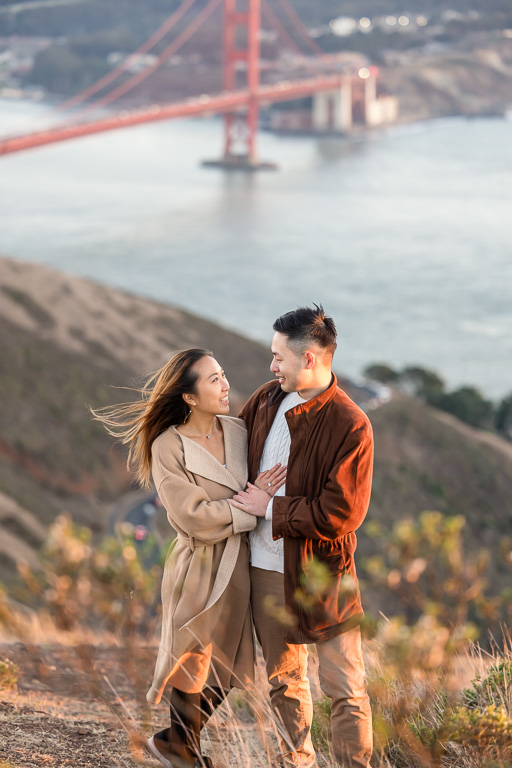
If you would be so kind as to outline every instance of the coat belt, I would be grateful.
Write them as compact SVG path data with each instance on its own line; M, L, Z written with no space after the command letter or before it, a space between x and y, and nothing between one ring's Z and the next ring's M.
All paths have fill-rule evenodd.
M225 545L223 553L220 561L211 594L205 607L198 616L194 617L187 622L181 629L189 626L197 618L203 614L213 606L221 596L225 590L228 584L236 564L240 549L241 539L241 534L234 534L227 539ZM191 550L203 546L212 546L211 542L203 542L189 535L188 537L180 537L185 540L188 539Z
M188 544L191 551L194 551L194 549L209 545L208 543L197 538L191 535L186 536L182 537L183 536L178 535L178 537L188 541Z
M204 541L191 535L184 535L178 532L177 539L185 544L193 551L198 548L206 546L212 546L211 542Z

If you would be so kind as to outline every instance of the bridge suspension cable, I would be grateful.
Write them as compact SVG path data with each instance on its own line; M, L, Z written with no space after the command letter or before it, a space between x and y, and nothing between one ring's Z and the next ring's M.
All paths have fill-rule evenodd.
M107 94L86 107L79 115L88 114L91 110L105 106L115 101L133 89L156 70L168 59L173 55L188 41L204 22L220 4L223 0L211 0L203 9L180 34L158 57L156 61L135 75Z
M306 26L299 16L289 0L276 0L284 12L288 17L292 23L296 31L313 52L316 55L325 63L330 70L336 69L336 63L335 59L332 55L326 54L319 44L311 36Z
M104 88L116 79L122 74L136 61L138 57L143 55L152 49L181 19L197 0L185 0L143 44L132 53L121 63L103 77L63 103L58 107L58 111L69 109L81 103Z
M302 56L303 52L286 30L278 18L274 13L266 0L263 0L262 7L262 14L265 19L274 29L282 41L289 49Z
M319 44L311 36L307 28L300 18L289 0L276 0L291 21L297 32L315 54L323 56L325 53Z

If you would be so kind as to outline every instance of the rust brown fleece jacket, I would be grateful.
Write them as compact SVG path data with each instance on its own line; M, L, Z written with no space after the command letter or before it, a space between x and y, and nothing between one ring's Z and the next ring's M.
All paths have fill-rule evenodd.
M316 642L338 635L359 623L363 616L354 558L357 541L355 532L365 519L370 499L373 463L373 439L371 425L366 415L338 386L334 373L330 387L318 396L288 411L286 417L291 436L285 496L273 498L273 538L284 538L284 572L286 604L291 616L288 641L293 643ZM281 402L285 395L277 380L264 385L254 393L240 413L247 426L249 441L249 478L255 479L266 439Z

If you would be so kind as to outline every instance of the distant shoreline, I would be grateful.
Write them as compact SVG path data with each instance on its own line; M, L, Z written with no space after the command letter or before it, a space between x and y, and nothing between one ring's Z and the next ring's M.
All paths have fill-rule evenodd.
M351 132L345 133L332 131L321 132L294 130L283 130L273 129L260 122L260 131L281 137L290 138L311 138L356 141L363 139L367 136L377 136L391 132L402 127L422 126L437 121L464 119L469 121L493 119L509 121L512 117L512 107L501 110L478 114L456 113L448 115L432 114L428 115L416 114L399 114L399 119L392 123L373 127L356 124ZM15 104L29 104L40 105L50 110L57 109L61 103L65 101L67 97L54 94L37 97L31 96L31 90L19 90L19 96L6 96L5 91L13 91L13 89L0 89L0 101ZM114 114L119 111L133 111L148 105L132 106L121 106L117 109L109 108L102 110L107 114ZM211 115L208 119L221 120L223 115ZM188 120L200 119L199 118L182 118ZM9 131L6 135L10 135Z

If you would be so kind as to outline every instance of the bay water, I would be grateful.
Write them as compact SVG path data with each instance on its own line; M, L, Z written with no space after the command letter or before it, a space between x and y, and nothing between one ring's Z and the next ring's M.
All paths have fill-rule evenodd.
M355 379L367 364L381 360L397 368L415 364L437 371L450 388L468 383L495 400L512 391L512 122L505 119L443 119L359 135L350 139L259 134L260 159L277 162L279 171L248 174L201 168L201 160L220 157L223 125L219 118L154 123L0 157L0 253L20 259L38 262L179 306L270 345L274 317L301 304L321 303L336 321L340 339L334 367ZM55 118L46 104L0 99L0 135L28 132Z

